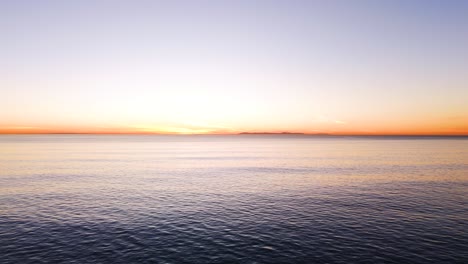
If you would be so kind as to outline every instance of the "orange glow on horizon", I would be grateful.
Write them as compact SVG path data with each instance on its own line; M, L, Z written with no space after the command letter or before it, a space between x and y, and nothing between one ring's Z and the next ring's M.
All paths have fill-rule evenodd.
M468 135L468 62L468 47L466 6L457 4L421 6L415 10L398 1L392 9L388 4L346 3L331 4L320 1L299 1L290 5L287 1L216 1L200 5L174 3L170 1L148 1L148 5L124 1L120 4L106 6L86 1L77 1L73 3L23 4L19 1L2 1L0 11L6 12L1 19L5 47L0 49L2 72L0 76L0 134L201 134L278 133L282 132L312 134L353 135Z
M228 135L244 133L270 133L274 134L287 133L297 133L311 135L401 135L427 135L456 136L468 136L468 128L461 126L460 130L440 129L424 129L410 128L398 130L397 129L377 130L350 129L332 130L298 129L291 130L285 129L238 129L236 130L199 128L181 127L163 127L141 128L128 128L124 127L106 128L81 127L79 128L55 127L0 127L0 134L119 134L152 135L162 134L165 135L219 135Z

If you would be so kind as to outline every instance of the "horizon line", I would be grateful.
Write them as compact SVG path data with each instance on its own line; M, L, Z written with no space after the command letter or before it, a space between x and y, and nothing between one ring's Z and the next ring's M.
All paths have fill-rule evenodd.
M468 134L364 134L366 133L358 134L346 133L342 134L324 133L317 133L283 132L251 132L229 133L158 133L125 132L120 133L118 132L105 132L101 133L91 132L50 132L18 133L0 133L0 137L2 135L126 135L145 136L152 135L156 136L160 135L175 136L241 136L288 136L310 136L333 137L347 136L370 137L391 137L389 136L398 137L468 137Z

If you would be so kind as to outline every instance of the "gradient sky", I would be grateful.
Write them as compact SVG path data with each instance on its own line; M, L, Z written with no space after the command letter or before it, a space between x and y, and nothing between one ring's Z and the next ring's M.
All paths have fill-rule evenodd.
M0 133L58 132L215 133L234 133L242 131L295 132L349 134L468 134L468 1L285 1L84 1L40 1L2 0L0 7Z

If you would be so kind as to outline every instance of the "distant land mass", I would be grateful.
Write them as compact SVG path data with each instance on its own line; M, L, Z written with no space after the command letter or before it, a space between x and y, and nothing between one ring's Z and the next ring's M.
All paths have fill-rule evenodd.
M305 135L305 133L289 132L241 132L240 135Z

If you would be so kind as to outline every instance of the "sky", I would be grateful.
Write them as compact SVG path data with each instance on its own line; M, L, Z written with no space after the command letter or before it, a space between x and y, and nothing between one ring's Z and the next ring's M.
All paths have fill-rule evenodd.
M99 1L0 0L0 133L154 133L187 134L257 132L287 132L345 134L413 134L468 135L468 1L435 1L431 0L379 1L265 1L210 1L206 0L172 1Z

